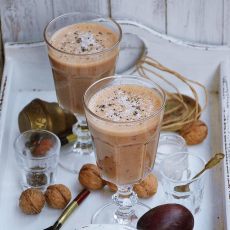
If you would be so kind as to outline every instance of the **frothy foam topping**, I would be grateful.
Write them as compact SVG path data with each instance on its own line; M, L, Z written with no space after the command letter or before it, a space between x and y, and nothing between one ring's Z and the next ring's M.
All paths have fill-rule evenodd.
M100 52L105 50L113 46L117 42L117 38L115 34L109 29L101 25L90 23L80 23L74 25L68 26L61 29L54 33L50 40L51 44L58 49L65 52L75 54L90 54Z
M148 88L136 85L122 85L120 86L114 86L106 88L100 91L92 97L88 105L91 111L103 118L114 121L125 122L140 120L148 117L154 114L161 108L162 104L161 100L157 94Z

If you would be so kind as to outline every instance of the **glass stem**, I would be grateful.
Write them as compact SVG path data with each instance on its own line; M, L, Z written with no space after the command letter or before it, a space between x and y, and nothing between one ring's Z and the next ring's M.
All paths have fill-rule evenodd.
M118 186L118 191L114 194L112 198L114 203L118 206L118 208L114 216L118 223L122 224L126 224L137 218L137 217L132 209L135 204L136 202L137 204L137 199L138 199L136 194L133 190L133 185L128 185L130 186Z
M78 122L74 125L73 126L73 133L78 136L77 142L76 142L75 146L76 152L78 148L79 149L82 151L86 150L93 149L91 135L87 124L86 119L81 118L77 118L78 120Z

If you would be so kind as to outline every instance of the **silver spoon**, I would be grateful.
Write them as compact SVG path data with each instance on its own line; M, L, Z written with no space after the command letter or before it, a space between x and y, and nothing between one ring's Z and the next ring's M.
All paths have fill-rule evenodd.
M204 169L191 179L194 179L198 177L204 172L209 169L213 168L216 164L217 165L223 158L224 160L225 154L221 153L217 153L216 155L209 160L206 164ZM191 182L187 184L174 187L174 191L179 192L188 192L190 191L189 186L192 182ZM188 198L189 196L190 195L179 197L175 195L172 196L177 199L184 198Z

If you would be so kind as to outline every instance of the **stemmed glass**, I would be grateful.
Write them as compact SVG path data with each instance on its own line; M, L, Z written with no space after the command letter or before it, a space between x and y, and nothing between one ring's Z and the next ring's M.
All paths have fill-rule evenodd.
M114 75L116 62L119 54L121 37L122 35L120 26L112 19L106 16L97 13L89 12L77 12L62 15L52 20L46 27L44 31L44 37L51 66L53 75L58 102L61 107L73 113L77 118L78 122L73 127L73 133L77 135L78 139L71 151L64 152L62 151L60 155L59 164L71 172L78 173L83 164L95 162L93 151L91 136L87 126L83 107L82 98L86 90L91 84L100 79L109 76ZM93 34L92 30L89 28L83 38L80 38L81 31L69 32L67 34L72 33L76 40L70 42L64 37L62 40L60 47L53 45L52 36L58 31L68 26L75 25L79 23L90 23L105 27L109 29L111 33L108 32L102 35L107 39L108 36L114 33L116 37L116 42L107 49L92 52L84 51L92 49L89 47L96 44L101 34ZM71 51L65 50L61 46L64 45L67 47L73 46L74 42L82 44L82 52L80 53L75 52L76 48ZM87 45L89 49L83 48Z
M108 77L98 81L89 87L84 96L84 104L86 117L93 141L97 164L100 169L101 176L104 180L117 184L118 190L112 198L114 202L103 207L93 216L92 223L96 224L101 223L109 224L113 223L125 224L131 226L135 226L138 218L151 208L141 203L137 202L137 196L133 189L133 185L141 182L146 177L147 177L153 168L155 160L165 104L166 99L164 91L156 84L150 80L139 77L126 75L120 76L116 76ZM101 91L110 87L119 86L118 88L112 88L114 93L124 85L133 86L141 86L148 93L153 91L158 99L153 102L150 106L155 106L155 111L152 115L144 111L144 117L137 120L124 121L120 121L115 118L108 119L107 116L112 117L113 111L111 100L111 95L106 94L105 99L101 101L102 93L97 101L93 95L106 91ZM128 93L128 90L123 92L118 92L117 96L112 95L113 99L115 98L114 104L117 103L123 108L123 114L132 112L131 108L125 104L130 98L126 95L119 99L119 95ZM138 102L142 100L143 95L132 95L131 107L135 107L133 116L137 115L136 110L140 109ZM97 110L92 109L93 103L98 109L102 109L106 116L96 114ZM116 97L120 100L121 104L116 101ZM105 110L111 107L112 109ZM156 102L158 100L158 107Z

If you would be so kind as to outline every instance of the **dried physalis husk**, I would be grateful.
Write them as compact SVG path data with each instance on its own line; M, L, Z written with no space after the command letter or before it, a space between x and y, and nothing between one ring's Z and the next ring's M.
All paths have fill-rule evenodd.
M195 145L201 143L207 136L208 132L208 128L206 124L202 121L200 120L196 120L184 125L181 130L179 134L184 138L188 146L189 145Z

